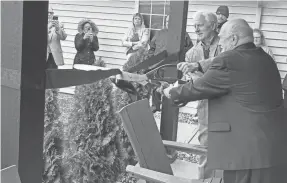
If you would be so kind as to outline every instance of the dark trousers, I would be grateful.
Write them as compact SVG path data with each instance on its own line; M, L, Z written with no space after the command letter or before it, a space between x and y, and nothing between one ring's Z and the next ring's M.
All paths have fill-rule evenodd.
M53 57L52 53L49 53L48 59L46 63L46 68L49 69L58 69L58 66L57 66Z
M154 92L153 96L152 97L152 106L158 111L160 111L161 99L161 94L157 92Z
M224 183L282 183L287 183L287 170L286 165L282 166L278 166L267 168L258 169L238 170L224 170L223 175L223 177Z
M286 111L287 109L287 90L284 90L284 104Z

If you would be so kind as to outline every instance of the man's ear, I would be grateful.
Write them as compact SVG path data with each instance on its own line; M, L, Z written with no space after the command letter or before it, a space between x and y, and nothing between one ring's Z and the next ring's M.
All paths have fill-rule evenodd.
M233 46L236 46L238 43L239 39L238 35L233 35L232 38L232 42Z

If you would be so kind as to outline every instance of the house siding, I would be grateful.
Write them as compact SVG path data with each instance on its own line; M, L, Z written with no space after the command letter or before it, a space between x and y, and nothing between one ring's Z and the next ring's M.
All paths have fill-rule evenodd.
M279 2L263 2L262 15L260 27L261 31L262 30L266 40L266 43L273 52L275 57L275 61L277 62L277 65L281 75L282 80L282 82L287 72L287 2L281 2L283 1Z
M59 20L65 24L65 29L68 35L67 40L62 42L65 62L66 65L61 68L71 68L76 51L74 47L74 38L77 32L77 23L83 18L90 18L97 24L100 30L98 35L100 46L100 50L94 53L97 56L102 56L103 60L107 63L107 67L118 68L124 64L126 57L125 52L125 48L121 46L121 39L127 29L131 24L132 14L138 10L138 3L135 1L121 1L112 0L108 1L63 1L59 2L51 1L50 3L55 10L55 14L59 15ZM287 2L268 2L262 1L262 11L260 24L259 24L266 38L266 43L274 53L276 62L281 75L282 81L287 72ZM219 5L228 5L230 14L228 19L239 18L244 18L249 23L251 27L255 27L256 14L258 6L256 1L252 1L248 2L244 1L221 1L189 1L189 10L186 30L195 44L196 38L192 17L196 11L208 11L215 12ZM180 109L180 112L195 113L197 102L190 102L187 106ZM74 91L70 88L62 91L71 93Z
M84 18L88 18L95 22L99 29L99 33L98 36L100 47L99 51L95 52L96 57L100 57L107 63L107 67L117 68L121 66L125 61L126 57L125 52L125 48L121 46L121 40L128 28L131 24L132 15L135 11L135 1L118 1L112 0L114 1L51 1L50 4L54 10L56 15L58 15L61 22L64 23L65 30L68 35L66 40L62 42L63 55L65 62L65 66L60 68L72 68L73 61L76 53L76 50L74 46L74 39L77 32L78 22Z

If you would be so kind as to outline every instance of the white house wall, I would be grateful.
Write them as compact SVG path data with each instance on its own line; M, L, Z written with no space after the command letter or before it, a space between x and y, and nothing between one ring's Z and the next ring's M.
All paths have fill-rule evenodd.
M286 2L280 1L282 2L263 2L263 8L262 12L261 25L260 29L262 30L264 35L266 39L266 43L272 50L275 56L275 59L277 63L277 65L281 75L282 81L285 76L287 72L287 2L285 1Z

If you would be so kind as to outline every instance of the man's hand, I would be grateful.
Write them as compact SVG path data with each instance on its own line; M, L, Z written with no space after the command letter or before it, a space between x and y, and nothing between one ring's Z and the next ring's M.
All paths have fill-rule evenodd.
M86 32L83 38L83 39L87 39L90 38L90 33L88 31L87 34Z
M190 73L188 72L194 73L192 72L198 71L198 63L194 62L196 63L183 62L181 62L177 64L177 69L183 72L183 74Z
M169 87L170 85L170 84L166 82L162 82L160 87L156 89L157 92L163 95L163 91L164 89Z
M171 98L170 91L173 87L174 88L173 84L172 86L171 84L169 87L164 89L163 91L163 95L170 99Z
M156 89L156 91L165 96L168 98L170 98L170 94L169 93L170 89L171 89L176 86L172 85L174 84L170 84L166 82L162 82L160 87Z

